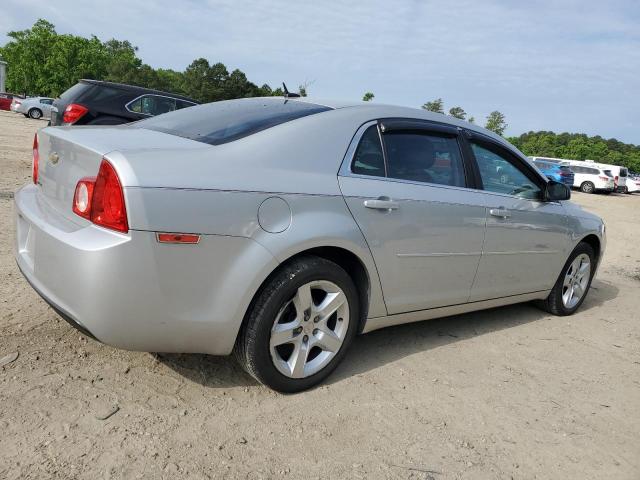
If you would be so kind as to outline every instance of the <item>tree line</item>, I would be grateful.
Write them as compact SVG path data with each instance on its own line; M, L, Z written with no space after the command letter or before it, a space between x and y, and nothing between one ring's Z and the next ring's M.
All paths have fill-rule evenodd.
M137 48L126 40L111 39L103 42L95 36L88 38L67 34L58 34L53 24L40 18L30 29L8 32L9 41L0 48L0 58L8 62L6 89L15 93L56 97L83 78L118 82L182 94L203 103L227 99L261 96L283 95L282 88L273 88L266 84L260 86L248 80L244 72L238 69L231 71L222 63L211 64L204 58L195 59L184 71L165 69L155 69L144 63L137 55ZM299 93L305 96L308 83L299 86Z
M622 165L635 172L640 172L640 146L621 142L614 138L606 139L599 136L589 136L585 134L562 133L558 134L550 131L531 132L515 137L510 137L506 139L525 154L531 156L540 156L579 160L584 160L588 159L607 164Z
M281 87L273 88L266 83L259 86L249 80L239 68L231 71L222 63L211 63L205 58L197 58L183 71L168 69L155 69L141 61L137 54L138 49L128 41L113 39L102 41L94 35L89 38L74 35L57 33L53 24L40 18L30 29L8 32L9 41L0 48L0 58L8 62L6 85L7 91L32 95L58 96L82 78L90 78L134 85L182 94L203 103L228 99L263 96L283 96ZM625 144L615 139L604 139L598 136L590 137L584 134L544 132L527 133L507 139L527 155L579 159L589 159L626 166L635 171L640 171L640 146ZM486 117L484 127L502 136L507 128L505 115L496 110ZM448 109L449 116L475 123L475 118L458 105ZM445 115L444 101L440 98L422 104L424 109ZM309 81L297 87L302 97L307 95ZM376 95L368 90L363 96L362 101L372 101Z

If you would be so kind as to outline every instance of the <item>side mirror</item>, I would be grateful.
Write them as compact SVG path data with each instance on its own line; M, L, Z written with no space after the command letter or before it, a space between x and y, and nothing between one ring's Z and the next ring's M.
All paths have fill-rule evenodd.
M554 201L569 200L571 196L571 191L569 187L562 183L551 180L546 185L544 192L544 201Z

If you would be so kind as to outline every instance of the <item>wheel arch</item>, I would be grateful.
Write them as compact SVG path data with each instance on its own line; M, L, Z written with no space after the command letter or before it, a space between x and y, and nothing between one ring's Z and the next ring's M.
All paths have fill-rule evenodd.
M599 263L601 251L601 242L597 235L593 234L589 234L580 240L580 242L585 242L593 248L596 259L596 264Z
M256 290L245 311L236 339L236 344L240 333L256 301L261 293L267 286L271 280L280 270L293 261L304 256L316 256L333 262L343 268L353 281L358 293L359 303L358 334L363 331L368 315L372 292L372 281L377 281L377 273L373 279L363 260L354 252L344 247L333 245L322 245L302 249L291 254L267 275Z

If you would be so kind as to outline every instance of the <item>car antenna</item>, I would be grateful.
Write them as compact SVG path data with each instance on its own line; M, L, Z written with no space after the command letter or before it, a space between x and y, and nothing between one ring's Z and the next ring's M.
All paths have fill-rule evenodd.
M282 83L284 92L284 98L296 98L301 96L301 95L297 93L293 93L289 92L287 88L285 83L284 82Z

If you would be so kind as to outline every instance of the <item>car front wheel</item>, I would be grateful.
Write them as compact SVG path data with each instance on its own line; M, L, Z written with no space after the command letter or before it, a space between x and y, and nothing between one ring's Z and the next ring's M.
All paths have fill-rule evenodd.
M235 353L240 363L257 380L275 390L287 393L302 391L322 382L342 360L357 330L358 318L358 294L351 277L339 266L333 262L319 257L308 256L296 259L283 267L270 278L250 307L236 344Z
M556 283L547 298L538 304L545 310L555 315L563 316L573 314L580 306L586 297L591 284L596 265L596 260L593 248L585 242L580 242L570 255Z

